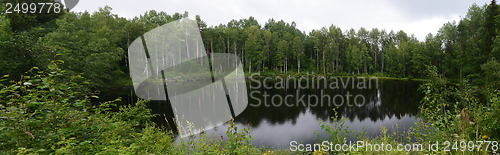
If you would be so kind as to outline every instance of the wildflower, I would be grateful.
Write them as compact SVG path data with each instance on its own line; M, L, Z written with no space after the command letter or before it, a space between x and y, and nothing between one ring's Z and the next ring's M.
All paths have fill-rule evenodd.
M322 151L317 151L316 149L313 153L313 155L319 155L326 154L326 153Z
M481 140L485 141L483 140L489 140L490 139L487 135L483 135L481 138Z

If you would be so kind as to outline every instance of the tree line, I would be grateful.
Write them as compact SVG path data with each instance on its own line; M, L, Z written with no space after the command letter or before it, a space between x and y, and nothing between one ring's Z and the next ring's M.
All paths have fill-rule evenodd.
M480 6L473 4L469 9L466 16L459 21L446 22L435 35L429 33L423 41L419 41L414 35L410 35L403 31L397 31L374 28L370 30L362 27L358 31L352 28L344 31L334 25L323 27L317 30L313 30L307 34L297 29L295 22L287 23L282 20L278 21L270 19L262 26L252 17L240 20L233 20L226 24L211 27L201 24L202 33L208 52L235 53L241 56L248 72L263 71L272 71L284 73L291 71L299 73L306 71L324 74L348 73L356 75L363 74L381 74L396 77L423 77L426 65L437 66L440 74L453 78L476 77L482 76L481 65L489 61L495 61L499 58L500 42L498 35L500 24L499 10L496 2L492 1L489 5Z
M497 78L498 68L497 61L500 57L500 41L499 32L500 22L499 9L495 0L482 6L474 4L470 7L465 17L458 21L452 21L444 24L435 35L429 33L423 41L419 41L416 37L405 32L373 28L369 30L365 28L343 30L335 25L327 26L307 33L298 29L295 22L288 23L282 20L270 19L262 25L253 17L246 19L234 20L215 26L207 26L200 16L196 16L207 52L226 53L236 53L243 62L246 72L270 72L278 74L293 74L309 72L325 75L375 75L395 77L408 77L423 78L426 66L436 66L440 74L446 77L457 79L468 78L481 83L483 78ZM72 74L81 74L92 82L95 87L125 83L129 81L127 61L127 49L131 42L142 34L159 26L189 16L188 12L170 14L152 10L132 19L126 19L112 13L112 9L107 6L94 13L84 12L66 12L55 20L42 21L48 18L27 18L22 20L14 14L0 13L0 75L10 74L12 78L17 78L33 66L45 67L55 55L60 54L60 61L65 62L61 67ZM5 6L0 6L0 10L5 10Z

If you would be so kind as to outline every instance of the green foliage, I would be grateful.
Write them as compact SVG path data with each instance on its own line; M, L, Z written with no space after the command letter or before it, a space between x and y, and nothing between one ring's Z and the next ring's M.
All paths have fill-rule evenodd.
M155 116L147 106L145 100L138 100L135 105L121 105L116 113L111 111L118 99L114 101L104 102L97 105L91 106L90 99L98 96L86 96L78 91L83 86L80 82L83 77L74 75L68 82L65 76L66 72L60 69L60 65L53 61L48 67L48 71L41 71L36 67L29 71L20 81L14 82L10 85L0 85L0 149L0 153L39 154L167 154L184 154L188 153L203 154L238 154L242 153L255 154L267 151L253 146L249 128L238 130L237 126L231 121L225 135L220 138L210 138L203 134L200 139L189 138L187 143L183 140L179 143L173 143L174 136L171 132L154 125L150 120ZM6 80L7 75L2 80Z
M347 138L354 136L356 139L361 140L365 138L366 130L360 131L349 130L349 126L345 124L347 120L346 118L339 118L339 115L335 108L334 110L333 108L334 114L331 118L334 122L321 122L320 124L321 128L329 137L328 141L333 143L336 144L344 144L347 142ZM319 133L321 132L316 133L317 136L316 141L320 142L325 140L319 138Z
M56 48L59 53L63 54L62 60L66 61L63 67L68 69L73 74L82 73L85 78L92 81L91 87L97 87L101 88L117 77L124 75L117 63L124 57L124 49L118 46L125 35L123 28L126 22L111 13L111 8L106 7L91 15L86 12L79 14L68 14L57 20L57 24L59 28L55 31L48 34L44 37L44 42Z
M134 104L136 105L124 105L120 107L119 106L119 111L118 113L114 113L111 117L111 119L118 122L123 121L121 122L126 122L133 126L134 127L140 127L146 124L148 124L152 123L151 120L152 118L157 116L157 114L151 114L151 110L144 103L144 101L139 100Z
M130 84L129 80L126 51L132 41L149 30L175 20L187 17L187 12L170 15L165 12L150 11L129 21L112 13L111 8L107 6L94 13L83 13L66 12L55 20L49 15L32 16L0 14L0 75L9 74L1 80L0 103L1 116L0 129L0 148L8 153L80 153L135 154L214 153L233 154L235 150L252 154L265 151L251 146L249 130L238 131L235 125L228 129L226 139L210 140L206 138L186 144L173 144L171 133L155 126L149 121L153 116L141 100L135 105L121 106L118 112L108 112L114 105L113 101L91 106L88 90L118 84ZM270 76L301 75L309 71L329 75L369 74L399 77L428 77L428 82L422 85L421 90L424 94L421 110L424 121L414 126L411 132L417 141L432 140L479 140L485 137L498 140L500 131L499 109L500 67L497 60L500 56L499 15L496 1L492 1L489 5L479 6L475 4L470 7L465 17L461 21L445 23L436 35L429 34L423 43L403 31L367 30L362 28L357 31L353 29L344 32L336 26L324 27L307 34L297 29L294 22L288 23L271 19L262 26L252 17L210 27L196 16L207 52L234 53L241 57L246 69L264 71L262 75ZM332 140L342 142L337 136L346 137L351 134L343 125L342 120L333 124L322 124L322 128L331 135ZM48 63L55 54L63 64ZM460 82L458 84L447 82L446 77ZM386 137L371 140L379 141L391 141ZM89 85L82 86L83 79L87 80ZM23 72L33 68L28 74Z
M485 84L486 83L488 83L489 84L485 87L488 87L492 89L499 89L500 87L500 63L494 58L493 58L486 63L482 65L481 64L481 69L484 73Z
M416 127L425 130L424 134L420 133L419 136L423 137L422 142L429 141L456 141L463 140L467 141L494 140L498 140L499 122L498 115L499 111L498 106L500 103L498 99L498 90L492 91L488 90L487 100L482 100L478 87L472 86L466 81L462 81L458 84L450 84L437 73L437 68L432 66L428 68L428 75L431 80L423 84L420 89L424 94L422 101L421 111L420 115L423 119L423 123Z
M485 108L485 114L486 118L483 118L485 127L483 127L487 132L488 135L491 135L492 139L500 139L500 91L496 90L493 91L489 93L489 99Z
M65 71L59 70L59 65L53 62L49 67L49 71L40 71L37 67L33 69L19 81L7 86L1 85L0 96L0 119L2 119L0 126L0 149L8 152L29 153L81 153L100 152L105 150L128 147L132 144L140 145L141 135L147 134L145 138L159 135L150 133L161 132L151 126L150 118L154 116L146 106L144 101L138 101L136 106L121 107L119 112L107 112L118 100L102 103L96 106L90 107L90 97L86 97L78 91L82 86L78 82L81 76L73 76L71 80L65 81L64 77ZM170 140L159 138L152 143L164 144L171 144ZM140 131L139 126L147 126Z
M279 67L283 67L284 66L284 62L285 56L289 49L288 42L284 40L281 40L278 45L277 53L276 56L275 65Z
M386 67L386 73L392 75L392 76L401 77L402 75L403 65L402 56L402 52L397 49L393 43L391 43L388 47L387 51L385 53Z
M42 11L40 8L37 8L38 13L18 13L14 11L6 15L9 19L12 26L12 30L15 32L19 32L28 30L31 28L39 26L45 26L49 25L49 26L53 25L54 20L59 17L67 13L63 7L61 3L57 2L60 7L55 7L55 3L51 10L49 10L49 7L44 7ZM6 3L18 4L19 3L29 3L27 4L33 3L37 4L38 3L53 3L57 1L47 0L6 0L1 4L3 5ZM57 13L55 8L59 8L59 12ZM2 13L4 13L3 6L2 7Z
M348 61L347 62L350 73L351 72L357 71L357 75L358 74L360 73L360 69L362 69L362 65L363 61L361 61L363 55L360 49L354 45L350 44L348 48L347 57Z
M256 26L254 25L249 28L247 32L248 36L248 38L246 41L245 45L245 50L247 53L247 57L249 58L250 62L254 62L255 63L250 63L247 65L260 67L263 62L264 58L264 53L261 46L262 42L262 38L260 29Z
M216 137L215 134L209 135L203 133L196 138L193 136L181 141L178 145L180 150L176 150L185 155L186 153L191 154L255 154L261 153L263 150L256 147L252 145L251 140L253 139L250 134L250 128L246 128L239 130L235 124L230 120L226 133L220 137Z
M365 143L390 145L395 146L402 144L422 144L423 149L421 150L407 152L394 149L391 151L386 151L383 153L392 154L406 154L410 153L439 154L455 153L474 154L487 154L492 153L491 147L486 151L486 146L482 145L481 148L475 148L471 151L465 152L454 150L450 147L451 152L444 152L442 143L438 152L434 152L429 150L428 146L436 142L485 141L499 141L500 118L499 116L500 110L500 92L497 90L488 90L487 100L482 100L478 88L471 85L466 81L456 84L450 83L441 76L437 71L437 67L433 66L426 66L427 70L426 73L428 80L422 85L420 89L424 94L424 98L422 98L419 116L422 119L402 133L394 132L390 135L387 128L382 127L379 136L370 138L364 137L365 131L352 131L345 125L346 119L338 119L338 113L334 110L334 114L332 117L333 123L320 122L322 132L330 136L328 141L337 144L345 144L349 138ZM342 154L377 154L381 152L371 151L361 147L358 151L336 152ZM324 139L316 139L320 145ZM398 128L397 122L394 127ZM317 134L319 138L319 132Z
M42 37L48 30L44 28L40 27L36 27L29 30L15 33L10 31L10 26L8 21L5 25L3 23L0 27L0 31L4 31L0 36L0 55L3 55L0 58L0 74L3 75L7 74L11 75L11 79L19 80L19 78L24 72L28 70L34 66L45 66L49 56L49 52L46 48L39 44L39 37ZM1 20L6 20L5 18Z
M497 24L496 19L499 14L500 10L498 9L498 5L496 4L496 0L492 0L490 4L486 7L485 14L485 19L483 24L481 34L480 32L481 39L479 43L480 43L483 56L483 62L486 62L490 58L494 56L490 54L493 48L493 42L498 34L497 30L500 25Z
M208 27L200 16L196 16L207 52L234 53L240 56L245 65L245 71L279 70L285 73L296 69L299 72L312 72L335 75L341 75L346 73L373 74L387 72L390 77L424 77L425 65L438 66L438 73L453 79L469 78L473 85L483 84L481 65L491 58L498 56L500 41L497 36L498 8L494 1L488 5L480 6L474 4L469 9L466 16L458 22L448 22L441 27L438 34L429 36L424 42L420 42L413 36L401 31L389 31L376 29L369 30L362 28L357 31L353 29L344 32L336 26L323 27L306 34L297 28L295 22L276 21L270 18L262 27L252 16L247 19L232 20L226 24ZM34 66L46 66L52 52L63 54L61 60L67 62L61 66L71 75L80 74L92 83L88 86L99 89L105 87L128 84L128 67L126 61L128 47L132 41L144 33L159 26L188 16L188 12L171 14L152 10L130 20L116 16L110 7L106 6L93 13L83 12L66 12L57 18L43 25L21 30L12 29L16 24L6 14L0 15L0 55L0 74L11 74L11 79L18 79L23 72ZM484 47L492 52L484 53ZM22 19L32 20L27 17ZM35 20L46 20L41 18Z

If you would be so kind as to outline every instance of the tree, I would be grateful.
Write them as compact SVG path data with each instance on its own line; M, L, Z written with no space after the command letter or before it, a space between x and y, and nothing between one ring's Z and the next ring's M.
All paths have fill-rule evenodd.
M271 52L272 40L272 34L269 30L265 30L263 35L263 39L264 43L263 48L264 56L266 61L268 60L270 59L268 59L271 54L272 50ZM263 64L264 66L264 63Z
M369 41L370 53L373 59L373 71L377 71L378 69L377 67L378 61L377 57L378 58L380 54L381 49L380 48L382 47L381 42L381 38L382 36L380 32L377 28L375 28L371 30L369 34Z
M40 39L50 32L50 30L40 27L34 27L26 30L20 31L14 31L11 26L10 20L3 15L0 15L0 56L0 75L5 75L9 74L12 79L17 79L25 72L31 68L35 66L46 66L49 54L51 49L44 46Z
M457 73L460 73L459 68L460 64L459 59L459 54L457 49L458 45L456 43L458 38L458 34L457 27L455 22L449 22L445 24L440 28L440 29L437 37L441 39L444 45L444 51L442 52L444 55L444 61L442 60L440 61L444 63L443 64L441 70L443 70L443 73L449 76L450 77L458 77Z
M319 30L313 30L310 34L314 45L314 49L316 52L315 57L316 63L316 67L319 73L319 71L322 71L325 75L326 71L325 66L326 68L325 61L325 43L326 35L328 31L326 28L327 27L323 27Z
M297 61L297 70L299 74L300 72L300 66L301 56L302 58L304 54L303 49L304 51L303 46L302 40L299 36L295 36L297 37L294 37L292 45L292 48L294 56Z
M481 66L481 70L485 73L484 75L485 83L489 84L485 86L489 87L493 89L493 90L498 89L500 88L500 63L494 58L493 58L486 63L482 65Z
M496 38L497 34L497 30L500 25L498 25L496 20L495 20L499 14L498 4L497 6L496 1L497 0L492 0L490 4L486 8L484 25L482 26L483 30L481 34L482 34L481 41L483 56L483 61L481 62L485 63L490 57L490 54L493 48L492 46L495 38Z
M363 65L363 60L362 62L363 56L363 55L359 47L355 44L349 44L346 57L347 59L347 64L350 72L353 73L353 71L357 71L358 74L360 74L360 69L361 69Z
M400 50L396 48L394 43L390 43L392 44L389 44L384 57L385 57L386 65L385 72L386 70L387 74L398 76L400 76L402 75L403 67L401 56L402 58L402 52L398 51Z
M277 61L275 62L278 67L281 67L281 71L284 72L284 65L285 53L289 50L289 46L287 41L283 40L281 40L278 45L278 48L275 60Z
M262 64L264 57L264 53L261 48L262 39L261 34L261 32L258 26L254 25L252 25L247 30L248 38L245 43L245 50L248 54L246 55L248 56L250 61L248 65L249 65L249 72L251 72L252 62L254 62L253 66L254 65L259 67L259 72L260 70L260 65Z
M368 48L364 42L361 46L360 51L361 62L364 69L364 73L368 73L368 69L371 68L372 68L372 58L369 54Z
M337 68L338 68L340 56L340 49L342 38L342 33L341 29L335 26L331 25L328 30L325 43L326 61L327 64L331 65L331 70L333 74ZM325 67L328 68L330 67Z
M470 77L473 79L480 76L477 72L480 68L481 63L483 60L481 50L479 42L480 38L481 28L484 18L484 9L474 3L469 9L466 16L459 23L457 27L458 35L458 39L461 61L460 61L462 66L460 66L462 72L460 77ZM473 80L470 81L474 82Z
M121 69L119 65L125 54L123 48L117 45L124 45L127 41L127 31L122 28L127 25L127 21L111 13L111 7L105 7L96 12L91 15L86 12L79 14L69 13L58 20L57 24L59 28L53 32L46 35L43 40L47 44L54 47L56 53L62 54L62 61L69 62L62 65L71 74L83 73L84 77L92 82L91 87L100 88L111 85L117 81L118 77L126 77Z

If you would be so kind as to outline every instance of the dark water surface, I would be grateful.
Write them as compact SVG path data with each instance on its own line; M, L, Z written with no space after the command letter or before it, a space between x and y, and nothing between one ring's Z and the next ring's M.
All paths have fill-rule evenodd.
M382 127L388 128L388 132L403 132L417 120L416 115L418 111L419 102L422 96L417 90L420 83L415 81L385 80L366 79L360 82L360 80L343 78L341 82L339 77L337 80L322 81L311 80L307 81L293 80L288 81L288 87L285 87L287 82L278 79L266 80L262 79L258 80L247 80L248 106L240 115L235 118L235 123L239 129L250 127L254 146L267 146L288 149L291 141L295 141L310 144L314 143L317 137L315 132L322 132L319 122L332 122L333 108L338 106L337 111L342 118L348 118L346 125L350 126L350 130L362 131L364 127L369 137L375 137L379 135ZM172 110L168 102L149 102L149 107L160 116L154 119L155 122L169 128L175 128L173 121L166 122L164 118L173 118ZM120 88L101 93L101 99L114 99L121 96L124 104L134 103L137 99L133 94L133 88ZM230 124L226 123L216 128L205 132L209 135L213 134L218 138L226 132ZM320 133L318 138L327 139L327 134ZM339 87L333 87L336 81ZM347 83L346 80L354 80ZM301 82L301 87L297 84Z

